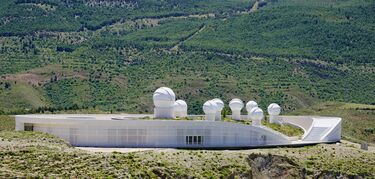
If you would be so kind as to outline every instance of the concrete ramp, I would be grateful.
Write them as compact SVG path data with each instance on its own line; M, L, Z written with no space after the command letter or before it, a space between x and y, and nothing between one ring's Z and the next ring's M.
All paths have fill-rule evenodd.
M312 127L310 131L302 140L307 141L316 141L321 139L323 135L325 135L329 129L329 127Z
M304 134L301 140L301 141L322 142L333 142L340 141L341 139L341 123L342 119L337 117L327 117L301 116L282 116L282 122L297 126L303 129L305 133Z

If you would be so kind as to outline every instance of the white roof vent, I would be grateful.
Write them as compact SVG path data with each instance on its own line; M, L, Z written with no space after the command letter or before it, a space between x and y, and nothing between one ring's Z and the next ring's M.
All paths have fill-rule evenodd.
M232 110L241 110L244 106L243 102L241 102L243 101L237 98L235 98L233 99L229 102L229 106L231 109Z
M160 87L154 92L153 97L153 101L155 106L158 107L169 107L174 105L175 99L175 94L170 88L166 87Z
M241 102L243 101L237 98L235 98L230 101L229 106L231 108L232 114L232 119L236 120L240 120L241 118L241 110L244 106L243 102Z
M221 111L222 111L224 107L224 103L221 99L217 98L216 98L211 101L214 101L217 105L218 106L215 117L215 121L221 121Z
M205 114L215 114L218 108L218 106L216 102L212 100L208 100L210 101L206 101L203 106L203 110Z
M205 114L205 120L211 121L215 121L215 117L218 109L219 108L216 102L212 100L208 101L206 101L203 106L203 110Z
M188 107L186 102L183 100L177 100L176 102L175 100L174 107L175 116L184 117L188 116L187 115L187 111Z
M250 120L251 118L252 120L252 125L255 126L260 126L261 124L261 120L263 119L264 115L262 109L258 108L260 107L256 107L252 109L251 110L249 113Z
M181 111L186 110L187 110L187 103L183 100L177 100L176 102L175 100L174 106L175 110Z
M224 103L221 99L217 98L216 98L211 101L213 101L217 104L218 108L218 111L221 111L224 107Z
M252 109L249 113L250 118L253 120L262 120L264 116L263 111L261 108L257 107L256 107Z
M248 101L246 104L246 110L249 112L254 108L258 107L258 104L254 101Z
M272 116L279 115L281 111L281 107L277 104L275 103L273 103L269 105L267 109L269 115L274 115Z

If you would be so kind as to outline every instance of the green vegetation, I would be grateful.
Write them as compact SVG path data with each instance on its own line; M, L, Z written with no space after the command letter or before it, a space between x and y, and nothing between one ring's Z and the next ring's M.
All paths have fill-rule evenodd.
M262 120L262 125L267 127L271 129L281 133L287 136L292 137L297 136L295 137L300 137L302 136L304 132L301 128L287 124L282 125L269 123L267 120ZM222 121L229 122L240 123L242 124L251 125L251 120L234 120L231 118L226 117L222 119L224 120Z
M317 59L338 64L345 63L373 63L375 40L374 29L373 25L375 17L373 10L373 1L365 0L347 0L343 1L317 0L304 0L300 1L288 0L280 0L254 13L237 17L230 18L223 23L216 23L211 25L198 35L186 43L186 49L204 49L230 53L240 53L248 55L255 55L267 57L279 56L283 56L288 58L299 57L311 59Z
M161 1L104 1L90 0L68 1L44 0L33 1L13 0L3 0L0 5L0 76L0 110L8 114L50 112L69 110L83 110L113 112L150 113L152 109L151 94L159 86L170 86L176 93L178 98L187 100L190 114L202 114L201 105L208 99L219 97L227 102L234 97L239 97L244 100L256 100L263 109L271 102L276 102L282 105L285 113L325 101L334 101L373 104L375 84L370 82L375 78L373 59L375 31L373 20L373 10L374 2L367 0L322 1L302 0L297 2L292 0L267 0L260 3L260 9L250 13L249 10L255 1L232 0L226 1L179 1L175 0Z
M282 125L269 123L267 120L263 120L262 122L262 126L263 125L281 133L290 137L294 136L301 137L304 133L304 132L301 128L293 126L288 124L284 124Z
M13 131L15 128L15 122L14 117L5 115L0 115L0 131Z
M233 11L242 10L247 7L251 7L251 1L240 0L218 1L212 0L196 1L190 0L182 1L174 0L160 1L156 0L138 1L122 1L118 0L112 1L108 1L90 0L63 1L55 0L5 0L0 3L0 17L3 21L0 30L0 34L9 35L28 34L37 31L68 31L97 30L104 26L110 25L118 21L142 18L158 17L179 16L190 14L200 14L210 12L224 12L228 13Z

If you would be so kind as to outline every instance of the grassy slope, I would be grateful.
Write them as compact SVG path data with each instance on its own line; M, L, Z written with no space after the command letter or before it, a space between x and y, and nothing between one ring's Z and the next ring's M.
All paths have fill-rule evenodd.
M126 153L92 153L73 148L62 140L47 134L36 132L23 132L5 131L1 128L0 135L0 177L73 177L163 177L179 178L194 177L200 178L237 177L269 177L282 176L286 177L315 176L325 176L334 177L343 176L347 177L354 176L374 177L375 155L371 152L361 151L351 144L347 143L329 145L325 144L298 148L280 148L224 151L204 150L160 150ZM1 116L1 122L12 128L14 124L13 119L5 116Z
M0 101L2 101L1 105L0 103L0 108L5 109L12 110L16 110L22 108L30 109L31 108L35 108L43 106L48 105L48 102L45 96L41 90L37 88L33 88L32 86L28 84L19 83L13 84L15 83L11 82L11 87L6 89L1 89L0 87Z
M303 135L304 131L300 128L290 125L282 125L269 123L267 120L263 120L262 122L262 126L263 125L274 130L279 132L287 136L292 137L300 137ZM239 121L231 119L232 118L224 118L223 121L229 122L240 123L248 125L251 125L251 121L249 120L241 120Z
M13 131L15 127L15 122L14 117L10 116L2 115L0 115L0 131Z

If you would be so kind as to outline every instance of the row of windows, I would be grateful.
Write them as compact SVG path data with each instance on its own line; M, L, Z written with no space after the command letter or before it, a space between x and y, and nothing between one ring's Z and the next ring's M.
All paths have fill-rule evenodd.
M202 145L204 141L204 137L202 136L187 136L186 135L185 140L186 145Z

